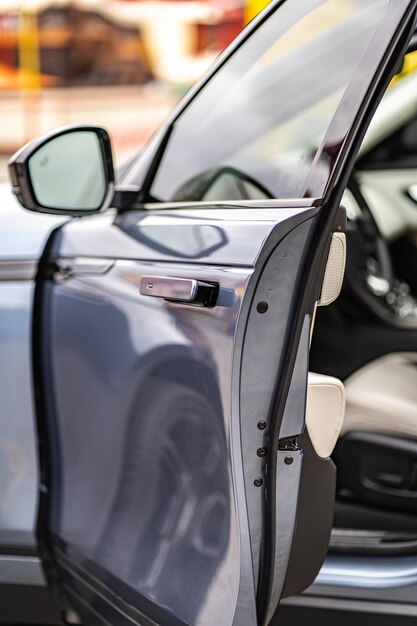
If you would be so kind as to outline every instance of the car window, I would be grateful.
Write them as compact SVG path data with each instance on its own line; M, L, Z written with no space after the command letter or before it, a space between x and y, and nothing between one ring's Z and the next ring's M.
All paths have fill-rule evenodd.
M390 0L304 0L298 3L284 3L252 35L211 79L175 122L150 191L151 197L157 201L222 201L273 198L295 198L307 195L304 188L311 164L340 101L370 40L384 17Z

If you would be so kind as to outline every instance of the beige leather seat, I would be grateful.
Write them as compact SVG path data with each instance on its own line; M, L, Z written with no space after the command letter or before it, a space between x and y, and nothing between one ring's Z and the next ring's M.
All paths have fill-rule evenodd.
M331 454L335 446L343 425L345 408L345 392L343 383L336 378L314 373L309 373L308 378L308 387L306 413L306 426L313 446L319 457L328 458Z
M309 372L306 408L306 427L313 446L318 456L322 458L328 458L332 453L340 434L344 419L345 405L345 390L342 382L334 377ZM316 306L329 306L338 296L342 286L346 260L346 239L344 233L335 232L332 236L322 287L321 295ZM312 332L314 327L314 323L312 323Z
M349 431L358 430L372 432L381 432L407 436L417 437L417 353L393 353L380 358L361 368L345 381L346 399L346 408L342 434Z

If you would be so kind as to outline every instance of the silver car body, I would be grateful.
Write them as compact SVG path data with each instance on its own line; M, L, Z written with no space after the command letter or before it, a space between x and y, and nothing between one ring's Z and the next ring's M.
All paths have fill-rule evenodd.
M34 216L23 210L11 194L9 185L2 184L0 190L0 430L0 585L13 585L25 587L44 587L45 583L40 561L36 554L35 526L37 510L38 478L38 468L31 367L31 328L34 281L38 261L50 231L64 220L53 216Z

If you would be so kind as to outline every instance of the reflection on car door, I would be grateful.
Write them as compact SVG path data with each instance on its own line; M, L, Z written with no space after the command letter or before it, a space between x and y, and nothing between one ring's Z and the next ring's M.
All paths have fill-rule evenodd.
M331 460L319 458L304 430L309 345L315 306L320 296L332 231L340 228L338 208L346 175L373 108L387 83L411 28L415 0L360 0L290 0L272 3L221 58L207 79L194 89L155 140L126 174L122 183L140 189L138 202L127 211L76 220L54 233L44 254L37 282L34 356L43 478L39 530L47 579L56 588L62 607L74 607L85 624L231 625L240 626L270 623L282 596L300 591L313 581L324 557L332 521L334 470Z

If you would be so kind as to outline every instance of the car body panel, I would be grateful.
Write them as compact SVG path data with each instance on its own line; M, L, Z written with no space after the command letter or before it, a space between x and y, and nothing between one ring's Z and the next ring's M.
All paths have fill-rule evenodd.
M37 261L41 255L51 230L68 219L67 217L33 215L23 209L11 192L9 184L0 184L0 273L2 261L27 260Z
M31 391L31 346L30 330L34 284L28 281L20 282L0 282L0 322L2 350L0 356L1 385L3 389L1 396L2 430L0 445L1 506L0 511L0 545L5 546L34 547L35 543L34 531L36 518L37 492L38 481L36 439L33 401Z
M11 194L9 186L5 184L0 186L0 320L2 350L0 354L0 409L2 429L0 445L1 506L0 511L0 546L18 547L20 551L25 548L33 549L36 543L34 535L38 494L37 489L38 484L36 434L32 393L31 354L31 327L34 281L37 263L51 230L64 220L56 217L29 216Z
M270 352L262 354L270 381L259 379L260 370L246 377L267 409L274 388L278 356L286 329L293 285L297 278L304 246L296 243L295 235L306 241L317 211L306 207L302 209L253 210L244 221L234 209L212 210L210 223L205 223L204 211L157 213L140 212L122 217L110 226L105 216L98 219L106 224L106 238L98 238L86 221L71 224L51 242L50 253L58 266L71 267L70 250L78 260L78 245L102 258L112 247L110 240L130 237L125 259L117 260L104 275L77 275L76 265L68 278L58 278L43 291L49 311L43 351L50 356L49 368L54 380L54 420L48 424L53 437L50 514L50 530L61 551L100 580L111 580L111 588L142 613L163 624L167 610L183 623L255 623L255 574L251 556L259 542L251 547L250 534L259 523L259 503L251 502L247 518L247 494L263 494L252 482L263 470L264 460L256 454L256 421L249 411L243 423L239 416L240 399L232 389L239 389L243 337L238 341L243 303L274 250L278 251L267 289L275 275L275 296L268 294L280 324L275 322L268 333ZM195 447L200 469L187 468L187 456L177 462L185 466L183 484L169 481L161 460L175 424L175 399L184 387L204 404L216 402L214 413L202 423L189 424L192 440L184 450L177 441L178 454ZM221 285L215 309L187 306L141 295L138 288L144 275L152 277L162 271L164 276L184 277ZM214 505L224 512L207 523L216 529L214 545L205 545L197 530ZM175 227L187 241L183 255L167 261L167 225L176 244ZM210 252L199 251L189 258L196 231L208 235L215 228L216 244ZM163 397L170 388L173 398L160 407L165 420L153 425L156 399L151 403L149 394ZM243 434L251 444L251 453L244 456L257 462L244 468L239 439ZM281 527L288 558L291 547L293 516ZM173 497L179 508L168 525L167 511L159 508ZM202 463L207 442L213 441L210 459ZM117 329L117 344L102 342ZM281 263L283 284L276 280L276 263ZM179 589L173 584L171 571L177 571ZM194 488L192 474L205 478ZM82 321L94 318L94 331ZM230 248L234 244L233 257L240 260L231 265ZM191 596L179 593L183 588L193 589ZM130 246L138 248L132 254L137 260L129 259ZM151 552L140 562L145 545ZM251 296L245 304L246 316L250 310ZM303 426L302 414L297 421L300 432ZM81 229L92 245L78 235ZM136 467L130 466L129 458L136 458ZM82 259L86 266L95 257ZM297 490L291 494L296 507ZM187 442L186 428L180 438ZM170 476L182 473L171 468ZM96 461L91 465L91 449ZM289 269L297 273L290 279ZM50 345L61 347L51 352Z
M49 216L31 216L18 203L6 184L0 184L0 332L2 348L0 352L0 420L1 426L0 455L0 589L1 621L13 622L58 623L58 617L48 592L40 558L37 554L36 525L39 481L37 440L32 383L31 331L33 308L34 282L38 261L51 230L67 219ZM16 610L16 597L20 598L21 607Z
M66 220L56 217L30 216L18 203L11 193L8 184L0 185L0 322L2 349L0 353L0 409L2 429L0 445L1 506L0 511L0 546L18 546L20 551L26 547L34 548L35 542L34 536L38 493L37 488L38 484L36 434L32 390L31 355L31 329L34 281L38 261L51 230Z

